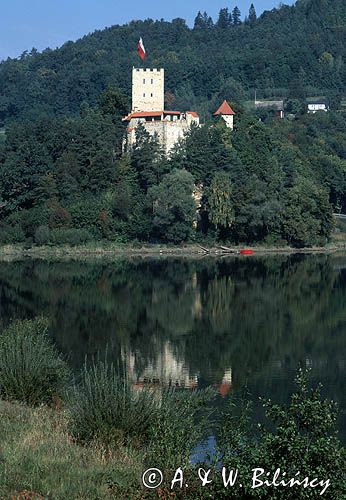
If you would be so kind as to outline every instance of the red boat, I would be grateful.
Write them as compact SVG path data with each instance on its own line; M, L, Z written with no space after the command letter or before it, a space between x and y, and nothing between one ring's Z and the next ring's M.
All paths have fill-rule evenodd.
M255 252L251 249L242 249L241 251L240 249L240 254L243 255L253 255L254 253Z

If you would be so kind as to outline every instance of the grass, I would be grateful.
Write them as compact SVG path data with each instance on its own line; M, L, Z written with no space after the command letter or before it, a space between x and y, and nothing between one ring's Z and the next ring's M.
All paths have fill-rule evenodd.
M144 470L139 453L126 448L121 448L107 452L101 447L95 444L86 447L80 446L72 440L68 433L69 417L66 411L55 411L46 407L32 408L13 403L0 402L0 499L25 498L37 499L46 498L61 500L124 498L136 498L133 494L133 488L139 486L141 473Z

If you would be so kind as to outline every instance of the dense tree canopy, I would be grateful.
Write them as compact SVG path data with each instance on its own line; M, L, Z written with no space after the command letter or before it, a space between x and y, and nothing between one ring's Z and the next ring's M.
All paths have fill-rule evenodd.
M198 13L193 30L188 27L183 19L176 19L171 22L138 21L96 32L74 43L68 42L60 50L27 53L17 60L7 60L0 65L0 134L0 242L5 243L81 243L89 240L177 242L207 238L211 241L283 243L298 246L326 243L332 231L332 211L346 211L346 124L344 113L335 110L346 92L344 21L346 10L343 0L299 0L294 7L283 6L256 18L255 6L251 5L249 15L242 23L239 8L222 8L215 26L208 13ZM177 145L169 158L165 157L157 139L138 126L135 147L123 154L124 125L121 119L130 109L129 97L131 66L139 62L134 49L139 33L147 39L148 66L166 67L168 106L199 110L206 123L200 127L194 126ZM266 113L252 114L245 103L255 87L265 96L287 96L288 119L276 121ZM332 112L307 115L303 104L306 94L320 90L330 97ZM221 119L212 121L211 114L225 97L235 104L235 129L232 133ZM201 194L197 213L192 192Z
M166 67L166 90L171 94L170 106L179 108L183 104L202 113L214 111L230 81L238 91L227 97L252 99L256 88L259 97L281 96L286 98L295 88L308 95L325 95L336 108L346 94L345 33L346 3L342 0L298 0L295 6L283 6L264 13L256 19L255 2L247 17L249 22L243 24L239 10L234 4L221 10L218 20L213 21L207 13L198 13L193 30L189 28L183 19L176 19L171 22L147 20L131 22L123 26L114 26L84 37L76 42L67 42L58 50L47 49L40 54L35 50L25 53L17 60L9 59L0 64L0 124L14 118L31 118L46 114L59 116L78 112L82 103L94 106L108 85L115 85L130 95L132 66L139 64L136 48L139 35L144 38L148 54L147 65L151 67Z

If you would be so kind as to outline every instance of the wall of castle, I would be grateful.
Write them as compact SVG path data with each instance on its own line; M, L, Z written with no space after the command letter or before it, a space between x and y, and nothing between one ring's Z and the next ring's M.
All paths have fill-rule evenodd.
M132 89L132 112L143 111L160 111L164 110L164 69L147 69L133 68Z
M168 154L177 142L178 140L182 138L189 129L194 120L189 118L173 121L148 121L137 119L131 120L128 127L127 140L128 147L132 147L135 143L135 134L136 128L140 122L151 136L157 135L159 142L162 146L166 154Z

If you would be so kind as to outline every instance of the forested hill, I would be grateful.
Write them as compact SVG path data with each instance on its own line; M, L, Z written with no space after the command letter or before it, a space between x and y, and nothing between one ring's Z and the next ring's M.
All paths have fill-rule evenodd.
M74 43L69 41L59 49L25 53L17 60L8 59L0 64L0 125L12 118L35 118L43 113L63 115L78 112L83 102L94 105L102 91L110 84L120 87L126 93L130 92L131 66L139 64L136 48L139 36L143 36L148 53L147 65L166 68L166 85L168 107L195 108L203 114L210 111L223 98L239 101L251 98L256 88L259 97L303 97L307 95L326 95L336 107L346 93L346 0L298 0L294 7L284 6L262 14L258 19L253 11L244 23L228 15L227 10L221 11L219 19L212 20L207 14L197 16L194 27L190 29L182 18L170 22L149 20L132 22L124 26L114 26L88 35Z

